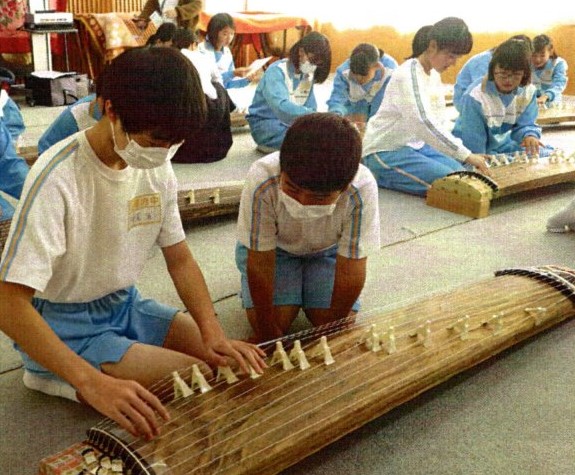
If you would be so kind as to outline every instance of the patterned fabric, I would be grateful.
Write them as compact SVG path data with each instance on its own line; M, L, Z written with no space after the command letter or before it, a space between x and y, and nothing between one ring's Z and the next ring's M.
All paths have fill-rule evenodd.
M131 13L106 13L104 14L86 14L76 15L75 18L81 22L103 56L105 61L110 61L123 52L126 48L145 45L149 37L156 32L156 28L151 21L145 30L141 31L132 20L135 14Z
M7 30L15 30L23 25L24 21L24 16L27 8L27 4L26 0L0 0L0 31Z

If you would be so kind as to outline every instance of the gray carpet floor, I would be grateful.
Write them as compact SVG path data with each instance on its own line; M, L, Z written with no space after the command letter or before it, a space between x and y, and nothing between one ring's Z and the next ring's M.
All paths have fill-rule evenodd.
M575 342L575 322L567 321L444 383L384 415L286 470L285 474L422 474L575 474L575 396L573 391ZM575 267L575 234L550 234L545 231L545 220L575 197L574 184L563 184L494 201L489 217L476 220L426 206L422 199L380 189L382 248L369 259L368 280L362 296L363 310L371 311L429 294L466 286L502 268L551 264ZM86 430L101 419L97 413L82 405L31 392L22 385L20 361L6 337L0 334L0 474L21 475L37 473L39 460L84 439ZM228 335L241 339L250 333L238 298L239 276L234 266L235 218L225 217L187 227L187 240L206 277L210 291ZM196 182L239 179L259 155L246 127L234 132L234 144L228 158L215 164L175 166L180 180ZM138 286L144 295L180 306L159 252L151 258ZM22 107L28 128L24 141L33 143L59 110ZM545 141L569 152L575 151L575 132L571 128L557 127L545 131ZM300 318L293 329L306 328L307 322Z

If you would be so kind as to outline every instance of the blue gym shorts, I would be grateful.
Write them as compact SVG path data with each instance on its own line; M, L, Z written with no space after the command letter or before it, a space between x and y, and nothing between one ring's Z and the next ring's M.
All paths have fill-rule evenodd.
M131 345L138 342L156 346L163 345L171 324L178 310L150 299L143 299L135 287L128 287L88 303L55 303L34 297L32 304L66 345L96 368L100 370L103 363L115 363L120 361ZM53 374L34 361L16 345L21 354L26 370L44 377L55 378Z
M295 255L276 247L276 261L274 295L273 302L274 306L296 305L304 309L330 308L335 275L337 245L322 251L304 255ZM243 308L254 308L248 285L247 274L247 248L239 242L236 246L236 264L241 274L241 294ZM358 311L360 306L359 299L353 305L352 310Z

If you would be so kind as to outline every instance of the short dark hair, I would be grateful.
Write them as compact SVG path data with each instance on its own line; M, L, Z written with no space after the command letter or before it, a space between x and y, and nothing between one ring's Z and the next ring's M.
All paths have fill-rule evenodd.
M102 99L111 101L113 111L120 117L124 130L128 133L148 132L155 138L175 143L180 142L190 135L190 131L202 127L206 116L206 103L198 74L192 64L181 52L174 48L157 48L140 47L127 50L115 59L107 66L102 87Z
M211 17L208 23L207 30L207 38L210 43L215 46L220 31L227 27L232 28L235 32L235 24L233 19L231 15L227 13L217 13Z
M549 56L553 59L556 59L558 56L554 49L552 39L548 35L542 34L534 37L532 47L533 45L533 53L539 53L543 52L548 48L553 48L552 54Z
M489 64L488 75L488 79L494 81L494 71L496 66L509 71L523 71L523 78L521 82L521 86L525 86L531 82L531 51L529 45L524 41L515 39L511 39L504 42L495 49L491 60Z
M158 41L167 42L171 40L176 32L177 28L175 24L170 22L167 22L160 25L157 30L156 33L151 36L148 40L147 45L154 46Z
M314 82L321 84L326 80L330 72L331 66L331 48L328 38L319 32L311 32L299 40L290 48L289 59L296 69L299 70L300 63L299 58L299 51L301 47L307 54L311 54L315 55L317 68L314 74Z
M280 150L280 170L286 173L293 182L304 189L322 192L331 192L345 189L353 179L357 172L361 158L362 148L362 140L357 128L346 118L333 113L320 113L316 112L298 117L288 129Z
M439 50L446 50L451 53L460 55L467 54L471 51L473 44L472 36L466 24L462 19L454 17L447 17L434 24L429 32L429 42L435 40Z
M361 43L354 48L350 56L350 69L352 73L364 76L368 74L371 67L379 62L381 56L383 56L383 52L373 45L368 43Z
M533 52L534 48L533 49L533 44L531 39L528 35L522 34L516 34L518 35L514 35L509 38L511 40L516 40L525 42L530 52Z
M173 43L173 46L179 49L187 49L193 44L198 42L198 39L196 33L187 28L179 27L174 34L172 39Z

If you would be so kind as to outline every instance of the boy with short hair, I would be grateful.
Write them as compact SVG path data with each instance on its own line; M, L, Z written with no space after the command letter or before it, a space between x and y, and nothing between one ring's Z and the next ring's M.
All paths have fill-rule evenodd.
M0 329L15 341L24 361L26 386L49 394L82 399L135 435L151 438L159 432L159 417L170 417L158 398L144 387L176 370L197 363L207 373L210 366L224 365L234 358L245 372L250 364L259 373L265 367L261 350L244 342L228 340L220 327L201 271L187 245L178 209L176 179L169 161L190 129L201 126L206 112L200 81L190 62L174 49L134 48L117 57L110 65L103 85L102 96L105 114L97 124L53 146L40 157L28 177L0 264ZM154 245L161 247L169 273L189 315L141 296L135 286Z
M380 246L378 196L377 184L368 169L361 164L361 137L350 120L332 113L313 113L298 118L287 131L281 150L256 161L250 169L241 198L238 228L239 240L236 250L236 261L242 277L242 301L257 341L261 342L284 336L301 308L313 325L323 325L349 316L359 308L358 298L365 283L367 254Z

